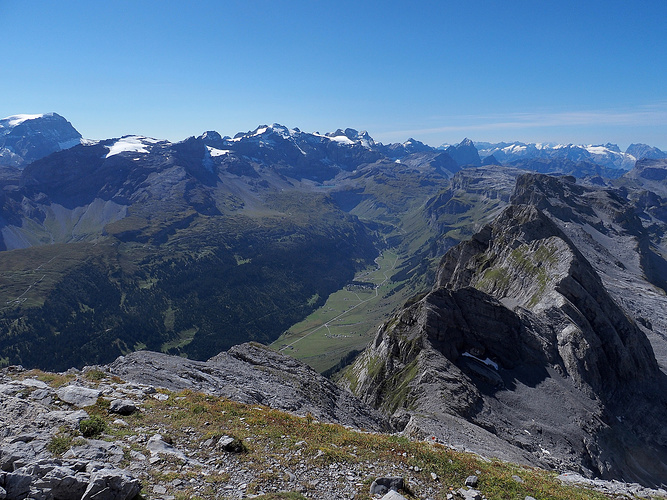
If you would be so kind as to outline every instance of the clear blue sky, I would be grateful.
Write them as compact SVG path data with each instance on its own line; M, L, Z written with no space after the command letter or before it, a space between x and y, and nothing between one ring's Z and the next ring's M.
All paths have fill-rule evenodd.
M667 0L571 0L362 1L282 1L278 0L200 1L140 0L22 1L0 0L0 29L4 47L0 73L0 116L53 111L65 116L86 138L99 139L134 133L177 141L212 129L227 135L275 122L307 131L325 132L347 127L366 130L380 142L401 142L412 136L434 146L469 138L480 141L520 140L584 143L617 142L623 149L633 142L644 142L667 150Z

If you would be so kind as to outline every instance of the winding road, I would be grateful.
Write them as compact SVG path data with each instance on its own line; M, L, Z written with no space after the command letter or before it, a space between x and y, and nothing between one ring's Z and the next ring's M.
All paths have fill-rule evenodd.
M323 324L315 328L305 335L281 347L278 351L282 351L292 347L298 342L324 328L330 333L329 324L345 316L355 309L372 300L378 297L378 289L388 281L389 279L388 273L394 270L399 257L397 255L391 267L383 273L385 279L374 287L374 295L366 299L361 301L343 312L337 316L329 320ZM380 269L379 260L381 259L382 255L376 258L375 262ZM361 276L366 276L368 273Z

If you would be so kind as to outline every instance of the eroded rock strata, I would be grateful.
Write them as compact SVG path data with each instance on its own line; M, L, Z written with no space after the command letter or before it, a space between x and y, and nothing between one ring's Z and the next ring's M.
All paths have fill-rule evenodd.
M588 475L661 484L667 476L667 449L665 375L661 372L648 339L633 320L612 299L594 268L557 224L534 205L513 204L469 241L452 248L442 259L434 288L423 297L417 297L399 313L380 327L373 343L348 371L344 382L356 395L392 416L392 421L410 435L433 436L451 444L486 455L552 467L578 470Z

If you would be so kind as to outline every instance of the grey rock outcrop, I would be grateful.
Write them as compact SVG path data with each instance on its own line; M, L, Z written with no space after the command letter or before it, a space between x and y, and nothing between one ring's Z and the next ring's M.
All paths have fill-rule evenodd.
M383 495L390 491L396 491L400 490L404 488L404 479L401 477L377 477L372 483L370 487L369 493L372 495L378 494Z
M405 423L404 434L436 438L455 447L510 460L577 470L585 474L660 485L667 475L667 432L661 423L667 418L664 375L659 368L649 342L640 328L610 296L598 274L568 236L531 201L532 205L510 205L497 219L470 239L450 250L442 260L434 289L423 297L416 297L399 313L379 328L376 338L348 372L349 388L367 402L390 415L411 414L410 419L394 418Z
M99 390L73 385L67 385L56 392L60 399L81 408L95 404L101 393Z
M664 182L667 178L667 158L657 159L650 159L646 158L638 161L632 170L628 171L624 176L624 180L630 180L643 188L654 192L664 197L667 193L667 183Z
M70 385L54 389L38 379L26 378L8 381L1 386L5 388L0 403L0 498L15 499L43 499L74 500L100 498L128 500L137 496L141 488L139 480L118 467L124 457L124 450L117 444L101 440L73 438L78 432L80 422L90 416L86 411L76 408L86 403L95 403L102 390L89 387ZM70 447L61 455L55 456L52 445L59 440ZM4 383L4 375L0 375Z
M225 397L244 403L261 404L303 415L310 413L316 418L325 421L339 423L369 430L385 430L390 428L388 420L378 412L301 362L255 343L246 343L234 347L227 352L220 353L204 363L147 351L136 352L119 358L108 366L109 371L128 381L174 390L189 389Z
M116 413L120 415L127 416L132 414L136 412L137 408L135 404L131 401L119 399L111 401L109 410L113 413Z
M667 374L667 317L664 313L667 302L665 295L667 288L667 268L665 240L661 236L667 228L667 212L663 208L666 202L653 193L638 188L634 191L596 188L581 186L571 177L554 178L549 176L531 174L519 177L512 201L519 204L531 204L539 208L568 238L594 268L608 293L637 324L650 341L658 363L663 372ZM637 168L627 174L640 170L642 162L638 162Z

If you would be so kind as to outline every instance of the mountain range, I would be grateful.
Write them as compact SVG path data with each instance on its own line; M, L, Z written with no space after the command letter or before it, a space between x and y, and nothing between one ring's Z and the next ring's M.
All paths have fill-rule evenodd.
M474 144L482 158L492 157L503 164L512 164L529 159L567 160L574 162L585 162L597 164L610 169L630 170L637 160L646 158L651 159L662 159L667 158L667 154L657 148L642 144L631 144L624 153L617 145L608 143L603 145L576 145L572 144L507 142L497 143L478 142Z
M663 486L667 471L666 399L667 349L667 160L658 149L636 144L623 153L612 145L586 147L475 143L468 139L445 148L433 148L415 140L385 146L354 129L309 133L275 124L230 137L212 131L177 142L134 136L87 142L59 115L18 115L1 121L0 222L0 364L58 370L112 362L116 357L145 349L202 361L248 340L271 343L312 313L326 318L320 328L333 326L328 298L343 289L358 294L337 319L361 304L364 287L378 299L364 309L387 311L380 324L363 330L350 320L345 347L330 348L339 338L332 334L313 348L335 380L385 416L395 430L414 438L428 437L487 456L587 475ZM379 286L363 280L389 251L396 259Z

